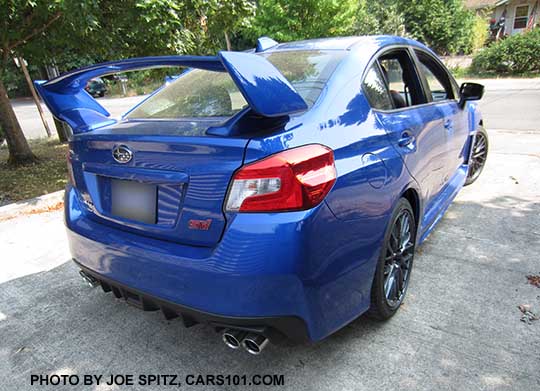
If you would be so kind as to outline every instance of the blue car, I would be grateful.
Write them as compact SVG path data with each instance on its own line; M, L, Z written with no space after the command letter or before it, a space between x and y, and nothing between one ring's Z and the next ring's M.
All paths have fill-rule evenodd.
M251 52L220 51L217 56L172 56L136 58L82 68L46 82L37 82L37 89L55 117L72 127L68 161L70 178L65 197L65 217L71 253L85 280L144 310L161 310L167 319L179 317L186 327L202 323L216 327L227 346L258 354L271 342L291 341L301 343L320 341L366 312L377 319L389 319L402 304L409 285L416 247L424 241L462 187L475 181L485 165L488 149L488 138L476 103L483 95L483 86L469 82L460 86L432 51L416 41L388 35L310 40L280 44L268 38L261 38ZM179 66L191 69L157 91L119 119L115 119L83 89L89 79L109 74L145 68Z

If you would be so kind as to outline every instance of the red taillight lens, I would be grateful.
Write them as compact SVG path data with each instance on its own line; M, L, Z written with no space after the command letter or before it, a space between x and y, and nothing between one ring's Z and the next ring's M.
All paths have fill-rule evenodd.
M336 179L333 151L327 147L317 144L313 144L284 151L259 161L244 166L235 174L227 198L226 211L254 212L306 210L318 205L330 191Z

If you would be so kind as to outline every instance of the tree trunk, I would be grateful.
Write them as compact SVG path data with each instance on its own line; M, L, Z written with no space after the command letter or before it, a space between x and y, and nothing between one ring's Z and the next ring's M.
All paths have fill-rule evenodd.
M33 99L39 114L42 122L47 134L47 137L51 137L52 134L44 114L39 98L35 89L24 60L22 57L18 57L18 60L26 80Z
M230 51L231 51L231 44L228 33L226 32L228 31L224 31L224 34L226 42L227 50Z
M59 120L53 117L53 119L57 132L59 140L62 143L67 143L68 141L68 135L65 127L63 123Z
M37 161L37 159L31 150L19 124L8 96L2 80L0 79L0 123L8 145L9 153L8 163L14 165L21 165L33 163Z

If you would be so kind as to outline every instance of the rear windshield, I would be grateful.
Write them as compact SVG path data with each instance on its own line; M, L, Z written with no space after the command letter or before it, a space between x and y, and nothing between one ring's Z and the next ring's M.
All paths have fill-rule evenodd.
M229 117L247 107L247 103L228 73L203 70L191 70L149 98L127 115L128 119L172 119L206 117ZM283 51L263 54L292 84L310 107L315 103L326 83L345 53L340 51Z

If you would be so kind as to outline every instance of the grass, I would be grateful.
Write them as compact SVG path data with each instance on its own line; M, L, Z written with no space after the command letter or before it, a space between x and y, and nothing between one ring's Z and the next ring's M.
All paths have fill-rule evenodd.
M0 148L0 205L23 200L46 194L63 189L66 185L67 179L66 154L68 146L60 143L56 140L39 140L30 142L30 147L39 160L37 164L19 167L12 167L7 165L8 153L7 147Z

